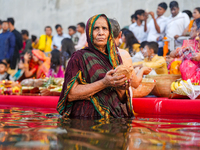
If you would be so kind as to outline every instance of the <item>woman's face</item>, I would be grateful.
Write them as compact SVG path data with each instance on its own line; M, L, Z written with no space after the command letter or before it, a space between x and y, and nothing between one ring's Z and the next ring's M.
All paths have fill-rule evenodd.
M126 43L126 39L124 33L122 36L122 42L125 43Z
M105 47L107 45L107 41L109 36L109 29L108 24L105 18L103 17L99 17L95 23L94 27L93 28L93 45L94 43L95 47L99 48L97 47Z
M34 54L32 57L34 62L38 62L39 60Z
M197 34L197 26L195 20L191 29L190 36L193 40L196 36Z
M193 15L194 20L198 19L199 17L200 19L200 15L199 11L198 11L195 9L194 8Z

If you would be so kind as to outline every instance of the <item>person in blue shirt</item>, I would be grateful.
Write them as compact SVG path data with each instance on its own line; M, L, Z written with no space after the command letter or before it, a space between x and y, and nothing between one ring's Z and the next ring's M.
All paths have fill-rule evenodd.
M4 59L7 59L12 60L13 54L14 54L15 42L15 37L13 33L8 31L8 23L7 21L3 21L2 26L3 31L0 35L0 61Z

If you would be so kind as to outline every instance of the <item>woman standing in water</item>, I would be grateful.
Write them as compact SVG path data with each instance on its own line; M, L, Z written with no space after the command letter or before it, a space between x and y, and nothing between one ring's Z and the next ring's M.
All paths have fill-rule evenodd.
M65 75L65 80L59 101L57 107L58 112L64 117L77 118L83 117L84 118L99 118L103 117L107 118L112 117L118 118L119 117L132 117L133 115L131 101L128 90L130 83L126 83L127 78L123 75L114 77L112 76L115 72L114 68L115 68L122 63L121 57L117 53L117 49L114 42L114 39L109 20L104 14L100 14L92 17L88 20L86 28L88 47L85 48L74 53L73 54L68 64Z

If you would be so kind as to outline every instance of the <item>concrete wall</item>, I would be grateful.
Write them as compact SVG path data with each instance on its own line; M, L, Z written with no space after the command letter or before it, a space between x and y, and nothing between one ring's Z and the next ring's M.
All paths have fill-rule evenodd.
M143 9L149 11L154 11L155 13L158 3L165 1L168 5L171 0L0 0L0 19L4 20L8 17L14 17L16 22L16 27L18 30L25 29L29 30L30 34L34 34L38 36L44 32L44 28L47 24L53 27L53 34L55 34L54 26L58 23L62 25L66 34L67 32L67 27L70 25L75 25L79 22L87 22L88 18L96 14L101 13L105 13L108 17L115 18L119 21L121 27L123 27L130 24L130 16L134 13L136 9ZM181 10L188 9L192 11L195 7L200 6L200 0L178 0ZM164 16L170 16L169 8Z

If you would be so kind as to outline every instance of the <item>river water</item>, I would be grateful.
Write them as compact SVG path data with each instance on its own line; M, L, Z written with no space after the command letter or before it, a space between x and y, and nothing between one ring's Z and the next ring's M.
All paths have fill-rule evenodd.
M161 150L168 149L173 150L178 149L182 150L199 149L200 145L200 117L188 116L137 116L131 119L91 120L70 119L66 120L62 120L55 110L46 109L20 108L1 106L0 109L0 149L11 150L60 150L102 150L126 150L124 149L133 150Z

